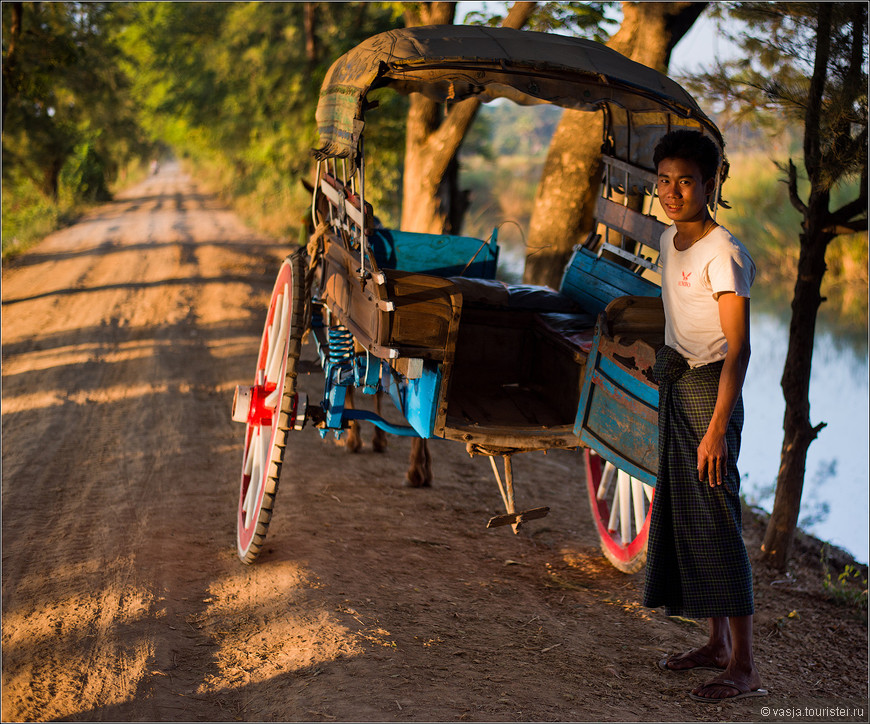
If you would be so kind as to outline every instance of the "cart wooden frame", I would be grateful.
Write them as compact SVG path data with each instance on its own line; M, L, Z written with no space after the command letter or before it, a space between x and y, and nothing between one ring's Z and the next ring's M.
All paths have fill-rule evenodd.
M308 426L338 435L355 419L365 419L393 434L460 441L471 454L489 455L506 510L488 525L518 527L547 513L547 507L518 510L510 456L535 450L583 448L589 501L605 555L622 571L636 571L644 564L648 523L657 463L657 389L651 373L657 347L663 344L664 322L657 276L658 242L665 225L654 216L656 177L651 155L656 142L667 131L681 127L699 130L724 147L720 131L681 87L668 78L595 42L541 33L473 26L434 26L390 31L371 37L334 62L323 83L317 117L320 140L309 243L290 254L281 266L267 313L253 384L236 389L232 416L246 427L239 500L237 550L243 562L254 562L262 547L270 522L288 435ZM576 244L559 289L502 283L496 279L499 249L495 230L489 239L382 229L366 199L364 131L370 92L385 87L404 93L419 92L442 102L503 98L524 104L548 103L603 115L602 168L595 230ZM313 339L324 374L323 397L312 402L296 390L296 368L304 335ZM345 400L350 387L364 394L387 394L407 422L397 426L370 412L350 409Z

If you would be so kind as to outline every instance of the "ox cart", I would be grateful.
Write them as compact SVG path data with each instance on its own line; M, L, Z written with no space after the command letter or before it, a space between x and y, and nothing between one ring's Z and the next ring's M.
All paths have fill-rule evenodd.
M597 42L501 28L434 26L390 31L371 37L334 62L323 83L317 115L320 140L309 243L290 254L282 264L270 300L252 385L236 389L232 417L245 425L236 546L243 562L253 562L262 548L272 514L287 439L307 426L338 435L354 420L365 419L393 434L452 440L464 444L471 454L489 455L506 509L487 524L520 526L547 513L548 508L517 509L510 456L521 452L580 448L584 454L589 501L605 556L620 570L633 573L645 563L648 521L657 464L657 388L650 371L665 334L657 264L659 237L666 226L653 216L657 182L651 154L660 136L680 126L700 130L722 147L721 133L682 88L662 74L627 59ZM601 183L594 231L577 243L558 288L506 284L496 279L499 250L495 231L489 240L381 228L367 199L363 129L371 91L386 87L405 94L419 92L441 102L504 98L525 105L548 103L574 110L601 113L603 120ZM321 400L310 400L297 390L297 367L304 338L313 340L323 370L324 388ZM350 409L350 388L359 393L389 395L406 423L398 426L369 411Z

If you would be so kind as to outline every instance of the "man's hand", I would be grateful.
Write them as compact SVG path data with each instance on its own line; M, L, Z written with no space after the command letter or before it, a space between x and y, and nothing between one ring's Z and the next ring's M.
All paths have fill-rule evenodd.
M724 480L724 473L728 457L727 445L723 435L713 433L708 429L697 450L697 466L699 479L702 483L707 478L711 487L721 485Z
M720 321L728 346L720 378L716 404L707 430L698 448L697 459L699 482L708 479L711 487L721 485L724 480L728 454L725 436L729 421L742 387L750 356L749 337L749 300L730 292L721 294L718 299Z

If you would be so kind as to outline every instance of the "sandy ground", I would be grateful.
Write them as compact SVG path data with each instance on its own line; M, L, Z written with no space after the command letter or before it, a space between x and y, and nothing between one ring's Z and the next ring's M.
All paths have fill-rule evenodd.
M242 566L233 550L242 429L229 418L233 386L250 381L270 287L286 247L256 236L183 174L170 166L3 268L2 711L3 720L154 721L206 720L415 721L521 721L866 720L867 711L867 613L824 597L817 542L801 540L788 576L757 567L757 658L770 697L711 706L690 701L687 693L705 674L666 674L655 668L659 657L701 643L705 627L639 606L644 574L620 575L601 556L586 502L579 452L521 455L514 461L521 506L550 505L554 512L514 536L508 528L485 530L487 517L504 511L487 460L469 458L460 444L433 443L435 486L425 491L401 487L409 442L393 438L385 456L365 447L357 456L308 429L292 435L267 547L255 566ZM764 528L749 515L745 533L753 556ZM317 400L322 377L313 372L300 383Z

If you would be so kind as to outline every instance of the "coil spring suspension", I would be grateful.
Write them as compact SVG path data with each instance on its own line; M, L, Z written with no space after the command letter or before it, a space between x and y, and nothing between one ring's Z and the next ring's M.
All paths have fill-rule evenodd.
M354 350L353 337L347 328L341 325L328 328L329 361L332 365L339 365L351 362Z

